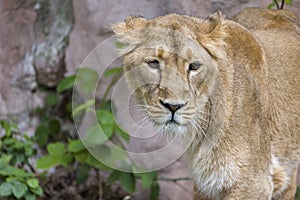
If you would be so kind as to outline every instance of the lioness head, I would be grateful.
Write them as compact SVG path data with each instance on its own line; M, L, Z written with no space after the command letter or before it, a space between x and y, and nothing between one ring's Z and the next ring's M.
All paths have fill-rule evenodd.
M199 130L204 133L210 119L210 113L211 95L215 90L215 86L218 81L219 71L216 61L226 53L222 50L225 46L223 40L226 34L223 30L223 18L219 12L203 20L191 17L172 14L148 20L141 17L128 17L125 21L111 27L125 47L121 50L124 57L123 63L126 79L129 87L136 99L145 109L151 121L165 131L173 133L186 134L190 128Z

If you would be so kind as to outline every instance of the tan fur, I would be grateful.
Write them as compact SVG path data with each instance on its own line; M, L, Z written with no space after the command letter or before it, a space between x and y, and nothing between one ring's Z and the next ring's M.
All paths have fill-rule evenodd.
M178 134L183 137L189 146L187 155L195 183L195 192L194 199L293 199L296 186L296 174L300 158L300 42L299 19L293 14L287 11L274 11L254 8L243 11L233 18L236 22L229 20L225 20L220 13L216 13L206 19L172 14L148 20L140 17L131 17L112 27L117 36L125 45L123 51L125 76L130 89L140 104L146 106L148 115L155 125L167 133ZM161 102L185 105L173 114L177 124L166 123L171 117L170 111L163 106ZM202 66L197 70L189 71L189 64L196 61L201 62ZM147 62L154 59L161 63L158 69L150 67Z

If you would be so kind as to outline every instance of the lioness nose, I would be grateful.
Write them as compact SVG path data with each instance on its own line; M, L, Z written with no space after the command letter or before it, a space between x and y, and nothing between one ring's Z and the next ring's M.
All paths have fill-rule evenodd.
M163 102L161 99L160 102L163 106L167 108L173 113L174 113L179 109L186 105L186 103L184 104L171 104L167 102Z

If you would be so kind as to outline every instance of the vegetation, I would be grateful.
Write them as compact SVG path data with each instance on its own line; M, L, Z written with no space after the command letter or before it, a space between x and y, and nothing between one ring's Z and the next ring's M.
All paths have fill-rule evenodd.
M1 125L5 132L0 144L5 151L0 153L0 196L5 197L15 197L19 199L31 200L43 194L42 185L39 180L46 182L48 171L50 169L62 170L75 175L75 182L78 187L86 183L91 172L96 172L97 178L95 186L99 183L103 183L104 177L101 176L101 171L105 171L110 175L105 181L106 183L96 187L102 192L97 192L99 199L103 199L103 196L111 196L106 193L111 190L109 185L118 182L124 191L129 194L135 192L136 183L139 178L143 187L151 189L150 198L154 200L158 198L159 190L158 178L156 172L142 173L133 173L134 162L129 167L129 172L123 172L112 168L102 163L98 160L89 152L87 148L96 148L109 154L115 154L114 149L108 148L106 142L113 138L121 144L130 140L129 135L120 128L113 117L110 100L106 100L109 91L118 79L123 71L118 67L109 70L105 73L105 77L111 77L111 82L108 86L103 98L100 102L90 99L72 109L70 98L75 80L79 82L81 92L90 93L93 91L98 80L98 76L96 72L88 68L81 68L76 75L70 76L63 79L56 88L56 91L49 91L46 100L46 107L35 109L32 114L39 117L40 123L37 127L34 137L30 137L24 133L20 133L15 124L5 121L1 121ZM74 116L82 115L85 112L90 112L97 102L96 116L99 122L90 127L86 134L86 138L81 141L76 134L69 129L63 129L62 124L68 124L72 127L72 121ZM28 161L37 157L36 166L32 166ZM45 190L44 195L52 196L50 193ZM43 156L37 155L38 148ZM80 191L84 194L88 193L87 188L86 191ZM118 155L122 160L125 155ZM102 126L102 130L98 128L98 125ZM31 148L35 145L35 149Z
M0 121L0 125L4 130L4 134L0 138L0 146L2 150L0 153L0 197L14 197L18 199L34 200L37 196L42 196L43 190L38 180L35 175L35 170L30 163L30 159L34 156L36 152L33 148L33 139L26 134L20 133L16 125L11 122L5 121Z
M283 9L285 4L290 5L292 4L292 0L281 0L281 2L280 6L277 0L273 0L272 3L269 4L268 7L269 8L277 7L275 8L279 9Z

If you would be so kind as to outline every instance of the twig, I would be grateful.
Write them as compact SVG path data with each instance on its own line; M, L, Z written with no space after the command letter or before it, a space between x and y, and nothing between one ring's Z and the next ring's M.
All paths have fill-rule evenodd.
M100 105L102 106L105 105L106 99L111 89L115 84L118 80L119 78L118 74L117 76L116 74L112 79L105 91L103 97L102 97Z
M157 178L157 180L162 181L168 181L172 182L183 181L189 181L193 180L189 177L182 177L178 178Z
M188 190L180 184L176 182L173 184L175 184L183 190L189 195L191 195L189 190Z
M283 9L285 1L286 0L282 0L280 9Z
M157 178L157 180L162 181L170 181L177 185L179 187L183 190L189 194L189 191L184 187L180 184L179 185L178 181L189 181L193 180L189 177L181 177L179 178Z
M33 166L29 163L27 164L30 169L32 172L33 173L34 173L35 175L36 171Z
M98 194L99 196L98 200L103 200L103 196L102 183L102 178L101 177L100 170L98 170L97 175L98 180L99 188Z
M273 1L275 4L278 10L279 9L280 9L279 5L277 1L278 0L273 0ZM284 1L285 0L283 0L283 1Z

